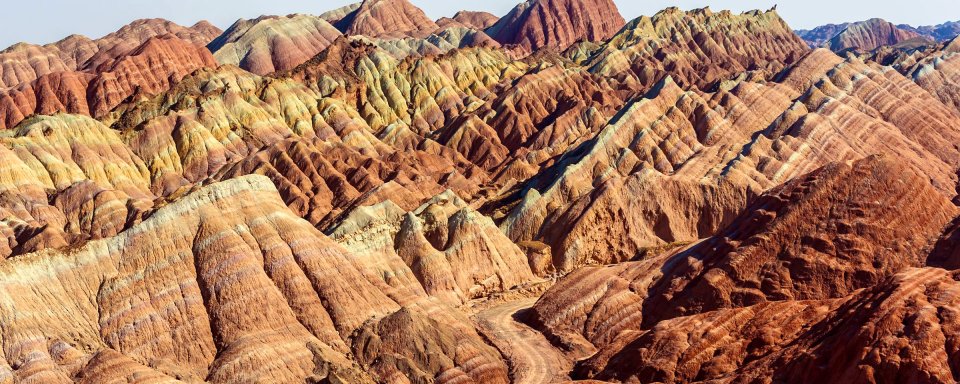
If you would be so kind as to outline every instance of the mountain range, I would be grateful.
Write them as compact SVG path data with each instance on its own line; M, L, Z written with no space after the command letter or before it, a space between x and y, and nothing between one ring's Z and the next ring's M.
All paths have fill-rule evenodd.
M223 31L204 21L188 27L160 19L138 20L98 40L75 35L49 45L18 44L0 52L0 383L621 383L951 383L960 377L960 42L954 24L913 28L876 19L795 32L774 9L735 13L725 10L672 8L626 21L611 0L527 0L501 16L466 10L434 21L408 0L366 0L320 14L266 15L237 21Z

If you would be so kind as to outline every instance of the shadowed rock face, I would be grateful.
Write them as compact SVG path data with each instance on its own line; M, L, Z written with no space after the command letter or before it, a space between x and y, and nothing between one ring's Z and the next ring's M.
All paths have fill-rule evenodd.
M851 25L851 23L842 23L840 24L828 24L816 27L809 30L796 30L797 35L801 37L805 41L813 48L821 47L828 41Z
M3 80L18 81L0 92L0 383L77 382L537 383L578 379L620 382L949 382L957 376L956 271L960 264L958 190L960 150L956 41L911 47L902 42L863 52L810 49L773 10L741 13L670 9L624 23L611 1L526 1L503 18L480 12L461 12L434 22L406 0L369 0L314 16L300 14L239 21L222 34L206 22L187 28L145 19L97 41L75 36L45 47L17 46L3 53Z
M578 366L576 375L595 377L604 380L675 382L718 380L725 382L754 383L772 379L785 382L846 382L855 383L909 381L952 382L957 354L956 294L959 287L957 273L935 268L905 269L875 286L842 299L775 302L728 310L723 310L665 321L646 331L625 334L615 343L623 348L613 354L604 351ZM894 350L898 351L896 360L882 357Z

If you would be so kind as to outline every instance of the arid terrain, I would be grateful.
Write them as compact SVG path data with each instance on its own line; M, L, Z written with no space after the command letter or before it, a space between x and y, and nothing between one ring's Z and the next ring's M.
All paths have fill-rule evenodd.
M98 39L73 34L46 46L20 42L0 53L0 383L567 383L951 383L960 381L960 32L960 23L913 27L874 18L795 32L775 9L744 12L672 8L627 20L612 0L528 0L502 16L469 9L435 20L408 0L366 0L321 14L253 15L223 29L205 21L187 27L162 19L141 19Z

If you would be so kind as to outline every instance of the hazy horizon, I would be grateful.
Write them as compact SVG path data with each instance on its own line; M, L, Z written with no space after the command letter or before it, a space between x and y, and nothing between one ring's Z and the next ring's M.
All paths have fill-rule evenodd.
M36 0L32 2L18 2L6 7L7 12L0 14L0 22L6 27L0 34L0 48L23 42L42 45L57 41L72 34L81 34L93 38L98 38L116 30L134 20L145 18L164 18L188 27L201 20L206 20L224 30L239 18L251 19L263 15L283 15L293 13L316 14L358 1L354 0L313 1L295 0L275 0L268 2L252 0L138 0L118 1L96 0L81 2L66 0ZM896 24L931 25L960 20L960 3L955 0L919 0L904 8L903 2L881 1L852 1L840 2L828 0L768 0L756 1L718 0L714 1L692 0L673 1L653 0L639 2L635 0L615 0L625 19L630 20L643 15L652 15L668 6L677 6L685 10L709 6L714 10L728 9L739 12L755 9L766 10L777 4L779 13L793 29L806 29L825 24L866 20L875 17L883 18ZM451 15L460 10L486 11L501 17L522 0L468 0L455 2L434 0L410 0L434 19ZM42 14L47 21L41 30L37 28L37 17L28 17ZM820 11L830 9L829 15Z

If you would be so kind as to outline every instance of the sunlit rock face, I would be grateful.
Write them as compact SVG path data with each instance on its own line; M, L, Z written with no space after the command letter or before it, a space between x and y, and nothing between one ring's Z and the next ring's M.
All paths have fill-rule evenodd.
M619 30L626 23L612 0L530 0L518 5L485 31L492 37L503 44L516 45L527 51L533 51L546 47L564 49L579 40L600 41L607 39Z
M620 382L951 382L957 353L956 294L960 250L958 42L915 40L911 29L874 22L850 25L822 40L836 50L811 47L774 10L742 12L671 8L626 22L610 0L530 0L502 16L467 10L434 20L407 0L369 0L314 15L262 16L239 20L223 32L205 21L188 28L159 19L139 20L97 41L76 35L46 46L19 44L0 54L0 383L68 382L548 383L572 380Z

